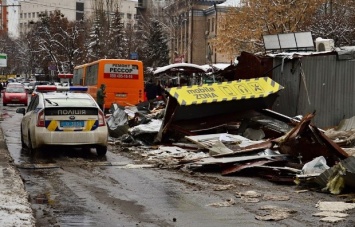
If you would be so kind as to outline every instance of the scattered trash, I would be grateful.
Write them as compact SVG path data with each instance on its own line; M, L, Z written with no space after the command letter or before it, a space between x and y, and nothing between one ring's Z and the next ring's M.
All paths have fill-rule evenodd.
M231 184L227 184L229 185L218 185L213 187L213 190L216 191L221 191L230 190L235 188L235 185Z
M280 201L286 201L290 199L290 197L286 195L282 195L270 194L265 194L262 199L265 200Z
M257 215L254 217L258 220L269 221L276 221L285 219L292 215L292 214L298 212L290 209L277 206L269 205L267 205L260 208L260 210L268 211L267 212L267 214Z
M156 167L154 165L144 164L136 165L138 164L128 164L124 166L120 166L116 168L123 169L133 169L148 168L152 168Z
M235 200L232 198L228 199L226 201L213 203L207 205L207 206L218 207L229 207L235 205Z
M349 203L333 201L331 202L329 201L325 202L319 201L316 205L316 206L321 212L313 214L313 216L323 217L325 218L320 219L320 221L332 223L335 223L344 220L348 215L348 214L343 212L350 210L355 208L355 203Z
M343 212L355 208L355 203L348 203L336 201L319 201L316 205L317 208L322 211Z
M140 156L152 167L182 169L186 171L212 171L220 173L224 176L241 175L261 177L272 182L280 184L310 184L333 194L341 194L355 189L355 157L350 155L351 146L355 140L354 118L343 121L339 127L324 131L311 123L316 113L289 117L268 109L273 104L283 87L266 77L247 80L241 80L224 83L214 83L210 85L200 85L173 87L165 90L167 97L163 100L158 100L154 103L144 102L136 106L122 107L114 103L110 109L111 115L107 121L110 133L110 145L115 146L125 147L124 151ZM276 200L281 201L289 199L287 195L264 195L263 200ZM213 190L231 190L232 186L218 186ZM245 196L244 199L250 202L256 202L255 198ZM300 190L295 193L301 193L309 190Z
M343 190L348 189L355 189L355 157L353 156L352 156L348 158L341 161L337 164L332 167L333 168L328 169L318 176L314 181L323 187L323 191L328 191L333 194L340 194Z
M326 163L326 159L322 156L320 156L305 164L302 169L302 173L300 174L314 174L321 173L328 169L329 169L329 167Z
M321 211L323 212L316 213L311 216L322 217L333 217L344 218L348 216L348 214L339 212Z
M241 200L242 200L247 203L257 203L261 200L259 199L262 195L260 193L253 191L245 191L247 192L237 193L236 192L236 197L241 198Z

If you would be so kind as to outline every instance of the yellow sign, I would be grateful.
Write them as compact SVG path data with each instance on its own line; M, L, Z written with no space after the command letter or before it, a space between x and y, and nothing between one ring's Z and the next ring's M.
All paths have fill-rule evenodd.
M180 105L192 105L197 104L217 102L237 100L257 98L261 98L280 91L283 87L268 77L260 77L262 78L257 78L227 82L200 85L177 87L171 88L167 90L171 96L175 97Z

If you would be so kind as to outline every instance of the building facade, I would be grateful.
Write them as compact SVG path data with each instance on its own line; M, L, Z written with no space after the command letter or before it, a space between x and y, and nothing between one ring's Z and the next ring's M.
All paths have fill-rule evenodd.
M202 65L206 64L227 63L234 62L235 56L231 57L226 54L215 52L212 41L218 34L218 23L221 17L225 15L229 7L236 6L242 1L238 0L182 0L170 1L138 0L138 5L137 16L144 21L148 18L156 17L168 28L166 31L169 38L170 63L178 63L182 62L191 63Z
M9 24L9 32L12 36L17 37L25 33L30 29L30 25L40 19L40 15L44 12L51 13L58 10L70 21L80 20L85 19L89 19L92 15L93 10L94 12L93 0L60 0L62 1L54 0L39 0L33 1L9 0L7 1L12 1L14 5L18 5L16 11L12 10L11 19L12 24ZM123 22L126 27L134 26L136 14L137 1L129 0L122 0L118 1L121 14ZM11 6L7 7L7 12L9 12Z

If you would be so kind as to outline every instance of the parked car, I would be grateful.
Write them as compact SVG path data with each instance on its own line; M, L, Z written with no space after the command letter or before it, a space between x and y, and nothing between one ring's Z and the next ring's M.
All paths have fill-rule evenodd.
M16 86L19 87L17 86L23 87L25 86L21 83L17 82L11 82L7 84L6 87L11 87Z
M28 102L28 98L27 93L24 87L25 86L7 86L5 90L2 95L3 101L3 106L7 106L9 104L22 104L26 106L27 106Z
M32 93L35 88L35 86L40 85L48 85L51 83L48 81L31 81L28 86L28 90L29 94L33 94Z
M23 82L21 83L23 84L26 91L26 92L30 93L29 92L30 87L29 89L30 82L28 81Z
M66 92L61 92L53 91L54 86L37 86L37 94L33 96L27 109L23 108L19 108L15 111L24 115L21 122L21 142L23 147L28 147L31 152L35 152L47 146L58 146L62 145L85 148L83 147L95 148L98 156L103 156L107 153L108 130L105 119L104 114L92 96L86 93L76 93L72 92L69 86ZM45 93L41 92L41 87L52 90Z

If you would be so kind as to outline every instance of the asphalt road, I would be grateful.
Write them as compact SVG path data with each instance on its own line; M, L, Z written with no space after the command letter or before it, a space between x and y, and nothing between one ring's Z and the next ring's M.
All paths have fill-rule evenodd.
M202 226L206 227L223 226L355 226L355 210L348 211L349 217L342 221L335 224L320 221L320 217L312 216L319 211L316 205L318 201L342 201L340 197L309 190L302 193L296 193L301 189L294 185L278 185L259 178L247 177L222 177L217 173L199 173L177 170L154 168L139 168L134 157L116 147L110 147L107 156L103 158L98 158L94 151L71 150L66 148L48 149L32 158L26 149L21 149L19 124L22 116L15 113L17 106L7 106L2 109L4 119L1 123L10 153L23 178L37 222L36 226L190 226ZM269 221L258 220L262 217L269 218Z

